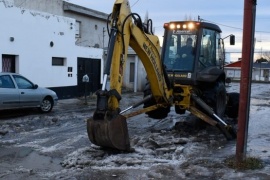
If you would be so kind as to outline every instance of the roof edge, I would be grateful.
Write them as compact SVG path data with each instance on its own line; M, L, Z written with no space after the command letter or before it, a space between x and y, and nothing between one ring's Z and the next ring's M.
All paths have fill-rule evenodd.
M103 20L107 21L107 19L109 15L110 14L108 14L98 11L88 8L78 5L74 4L64 1L63 2L63 10L65 11L69 11L88 16L97 18Z

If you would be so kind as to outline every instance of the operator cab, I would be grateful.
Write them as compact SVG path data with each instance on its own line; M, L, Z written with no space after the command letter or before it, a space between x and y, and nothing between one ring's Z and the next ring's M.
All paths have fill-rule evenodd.
M179 21L175 22L165 23L164 26L165 31L163 44L162 57L163 62L166 68L166 70L170 79L178 83L191 85L192 84L197 85L200 81L207 82L213 82L223 73L223 65L225 57L224 52L223 42L220 36L221 30L217 25L209 23L204 22L190 21Z

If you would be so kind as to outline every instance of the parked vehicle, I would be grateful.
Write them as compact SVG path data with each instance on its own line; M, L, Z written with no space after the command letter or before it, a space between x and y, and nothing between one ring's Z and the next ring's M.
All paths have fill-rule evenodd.
M57 104L58 98L56 93L50 89L44 88L39 87L26 78L19 74L13 73L9 73L1 72L0 75L0 110L8 109L29 108L38 108L41 112L46 113L51 111L53 107Z

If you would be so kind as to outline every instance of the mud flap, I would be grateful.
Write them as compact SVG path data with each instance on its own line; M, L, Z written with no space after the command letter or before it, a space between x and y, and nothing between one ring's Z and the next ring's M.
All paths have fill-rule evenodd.
M126 119L124 116L118 114L112 118L105 116L104 119L97 119L93 117L88 119L87 122L87 130L88 136L91 142L96 145L103 147L105 147L126 151L130 151L130 146L129 137Z

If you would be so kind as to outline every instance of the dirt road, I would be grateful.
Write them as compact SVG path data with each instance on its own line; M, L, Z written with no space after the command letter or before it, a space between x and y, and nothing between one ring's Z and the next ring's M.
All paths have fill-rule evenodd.
M193 115L187 114L180 116L175 114L172 110L168 117L159 121L150 119L144 115L139 116L128 119L128 124L131 144L136 150L132 153L122 153L106 150L92 144L88 139L86 129L86 119L91 116L95 107L95 98L89 98L86 106L83 99L61 100L50 114L40 114L36 111L31 110L17 111L1 111L0 120L0 179L107 179L197 179L270 179L270 150L268 145L270 141L270 134L268 130L270 126L268 121L270 105L268 89L266 85L261 84L253 86L250 126L250 136L247 149L248 154L261 158L264 164L264 168L259 170L239 171L228 168L224 163L225 159L235 154L235 141L227 141L221 133L214 127L208 126L194 119ZM124 93L121 105L128 107L142 97L142 93ZM228 91L238 91L240 86L236 83L229 87Z

